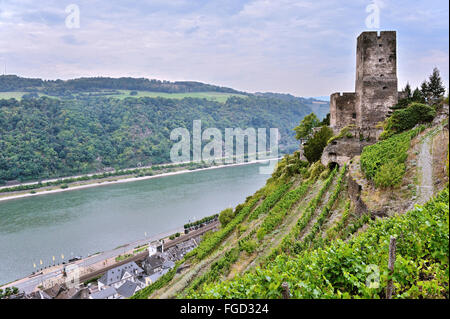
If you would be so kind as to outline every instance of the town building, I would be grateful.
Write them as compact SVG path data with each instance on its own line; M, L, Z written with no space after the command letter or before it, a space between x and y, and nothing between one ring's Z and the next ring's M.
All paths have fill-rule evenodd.
M98 280L98 289L101 290L111 287L117 290L120 287L127 281L135 282L139 279L137 278L142 275L143 271L135 262L130 262L109 270Z

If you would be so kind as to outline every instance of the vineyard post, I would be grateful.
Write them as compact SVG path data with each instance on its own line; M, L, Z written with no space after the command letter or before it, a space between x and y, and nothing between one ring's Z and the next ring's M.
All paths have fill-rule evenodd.
M389 254L389 261L388 265L389 275L388 279L389 278L386 289L386 299L390 299L392 298L393 286L393 282L392 278L394 271L394 267L396 256L396 237L392 236L390 237Z
M290 294L289 287L287 282L283 282L281 286L282 288L282 295L283 299L288 299L290 298Z

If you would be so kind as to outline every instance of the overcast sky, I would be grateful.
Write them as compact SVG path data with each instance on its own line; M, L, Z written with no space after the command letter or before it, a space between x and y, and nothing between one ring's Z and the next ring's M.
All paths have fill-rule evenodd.
M438 67L448 88L449 48L449 9L447 0L407 1L376 1L380 11L379 26L366 27L366 8L373 0L348 1L322 0L299 1L291 0L212 0L208 1L192 0L105 1L0 0L0 63L2 71L6 63L6 74L49 79L65 79L84 76L126 76L154 78L164 80L195 80L251 92L262 91L289 93L299 96L323 96L333 92L354 90L356 38L360 32L368 30L397 30L399 87L403 87L408 80L414 87L431 73L434 66ZM80 11L79 28L74 28L73 11L66 13L66 7L74 3Z

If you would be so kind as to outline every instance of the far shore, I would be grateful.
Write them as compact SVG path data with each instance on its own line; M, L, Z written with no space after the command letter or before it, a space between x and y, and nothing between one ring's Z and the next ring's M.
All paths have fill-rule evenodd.
M223 164L204 168L200 168L192 170L186 169L177 171L158 174L150 176L136 177L124 178L120 179L120 176L114 177L119 180L110 181L104 180L106 181L92 181L92 183L85 185L81 185L65 188L67 189L54 189L45 191L45 190L42 191L36 190L36 193L32 194L31 193L10 195L11 196L0 197L0 202L10 200L23 198L35 196L51 194L69 191L82 189L86 188L103 186L137 181L163 177L180 174L189 173L220 168L238 166L267 162L275 160L279 160L281 158L271 158L273 159L254 160L254 161L239 163L227 164Z

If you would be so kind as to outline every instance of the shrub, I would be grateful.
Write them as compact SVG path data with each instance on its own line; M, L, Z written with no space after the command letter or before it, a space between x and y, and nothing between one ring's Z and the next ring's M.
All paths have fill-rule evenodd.
M327 144L329 144L335 140L339 139L345 136L348 138L352 138L353 136L350 132L350 130L356 128L356 125L351 124L346 126L341 129L338 135L332 136L332 137L328 139Z
M308 161L308 162L312 163L317 161L321 158L323 150L327 144L329 139L333 136L333 132L330 128L326 126L322 126L322 128L314 134L312 138L308 140L304 147L304 154Z
M434 108L425 104L417 103L411 103L407 108L395 110L391 116L387 119L384 126L384 130L379 138L385 139L393 135L393 134L402 132L413 128L418 124L423 123L430 122L435 118L436 112Z
M327 167L322 173L321 172L319 177L321 180L325 180L327 178L331 171L329 167Z
M224 210L219 214L219 220L222 226L226 226L233 218L234 216L233 209L229 208L228 208Z
M313 180L314 180L321 175L322 172L326 170L326 167L319 161L317 161L310 166L308 175L308 179Z

